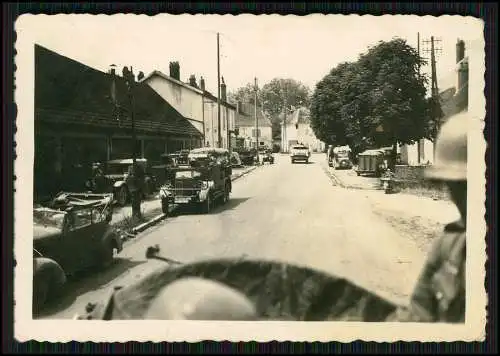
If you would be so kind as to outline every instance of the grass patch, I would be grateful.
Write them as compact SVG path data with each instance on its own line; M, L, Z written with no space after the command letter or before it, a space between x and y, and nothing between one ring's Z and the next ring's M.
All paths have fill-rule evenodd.
M140 218L134 217L130 214L123 213L121 219L112 226L118 231L120 231L126 234L132 234L132 229L162 213L161 207L159 207L146 211L141 207L142 216Z

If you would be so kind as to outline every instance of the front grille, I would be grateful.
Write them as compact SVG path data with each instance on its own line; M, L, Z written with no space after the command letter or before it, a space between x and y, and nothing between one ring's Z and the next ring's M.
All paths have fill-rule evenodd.
M201 184L199 181L191 179L177 179L175 182L175 195L178 196L192 196L197 194L199 190Z

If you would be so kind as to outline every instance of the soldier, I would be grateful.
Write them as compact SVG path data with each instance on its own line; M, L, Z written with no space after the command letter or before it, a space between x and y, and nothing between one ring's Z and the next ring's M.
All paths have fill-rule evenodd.
M127 185L131 195L132 211L133 215L139 218L141 217L141 213L140 208L142 195L143 193L144 173L141 166L136 163L130 166L128 171L127 180Z
M408 308L400 309L387 320L408 321L461 323L465 321L465 282L466 240L467 192L467 126L470 116L465 112L452 117L442 126L436 142L435 164L426 171L426 177L432 180L444 182L449 189L450 195L460 214L459 220L445 226L443 234L434 244L417 282Z

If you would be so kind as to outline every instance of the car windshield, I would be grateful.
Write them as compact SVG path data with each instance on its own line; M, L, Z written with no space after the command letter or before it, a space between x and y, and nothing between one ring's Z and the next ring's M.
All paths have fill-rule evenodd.
M293 148L293 149L298 150L307 150L307 147L301 146L296 146L294 147Z
M201 172L192 170L194 171L182 171L176 172L176 173L175 177L180 179L189 178L194 178L201 177Z
M53 227L61 229L63 225L64 219L66 213L60 211L42 208L40 209L34 209L33 214L33 220L34 224Z
M120 164L115 163L111 164L108 164L106 171L106 174L121 175L126 174L128 171L130 165L128 164Z

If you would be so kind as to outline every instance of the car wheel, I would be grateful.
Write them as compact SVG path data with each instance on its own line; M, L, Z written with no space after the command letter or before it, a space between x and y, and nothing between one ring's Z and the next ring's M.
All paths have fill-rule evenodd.
M166 215L168 215L169 211L168 212L169 204L167 199L162 199L161 202L162 212Z
M40 276L34 280L33 287L33 312L38 313L46 303L48 299L49 286L48 282L44 276Z
M107 268L113 263L114 259L114 252L115 248L113 243L109 242L103 249L101 252L101 256L100 265L103 269Z
M225 187L223 199L223 204L229 203L228 202L230 198L230 193L228 185L226 183Z
M128 192L126 187L124 186L122 186L119 190L117 194L117 201L118 205L123 206L125 206L128 200Z
M207 196L206 200L203 202L201 207L202 213L207 214L211 211L212 206L212 202L211 195L210 192Z

